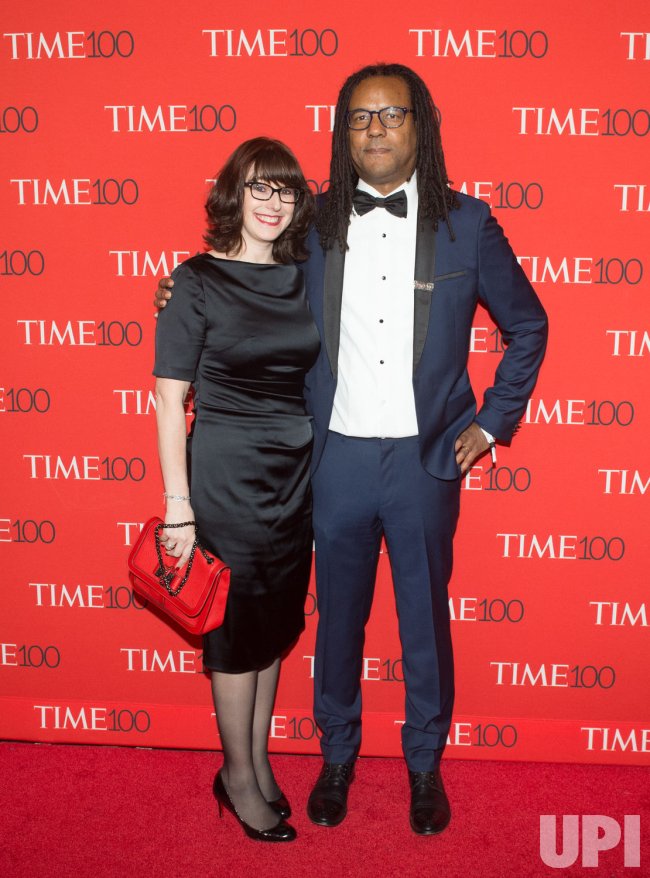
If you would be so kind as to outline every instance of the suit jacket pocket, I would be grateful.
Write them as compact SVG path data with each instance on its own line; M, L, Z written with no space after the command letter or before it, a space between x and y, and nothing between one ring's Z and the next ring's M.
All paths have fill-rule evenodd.
M440 275L434 276L433 280L434 284L442 281L456 278L464 276L468 273L466 269Z

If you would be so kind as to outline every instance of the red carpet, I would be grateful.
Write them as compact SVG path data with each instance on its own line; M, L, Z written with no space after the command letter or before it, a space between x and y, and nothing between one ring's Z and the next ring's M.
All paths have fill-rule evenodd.
M229 814L219 821L210 786L221 755L203 752L150 750L105 747L40 745L0 742L2 816L0 820L0 877L5 878L125 878L196 878L206 876L249 878L380 878L384 876L452 878L534 878L557 875L612 878L650 875L650 784L646 768L522 763L451 761L444 763L443 774L454 812L450 827L439 837L419 838L409 829L407 780L403 762L396 759L363 759L358 762L357 777L351 789L348 819L334 830L312 826L303 809L321 761L314 757L274 756L276 773L296 812L292 821L300 836L293 844L270 845L248 840ZM580 862L565 870L548 868L539 857L539 814L602 814L615 818L622 826L624 814L641 814L641 868L624 868L622 846L600 854L600 868L582 868Z

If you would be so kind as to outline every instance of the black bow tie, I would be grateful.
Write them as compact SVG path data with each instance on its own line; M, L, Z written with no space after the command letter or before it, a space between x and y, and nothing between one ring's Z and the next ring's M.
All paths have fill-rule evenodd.
M377 207L384 208L390 213L398 217L403 218L407 217L407 198L406 193L402 190L391 195L386 198L375 197L363 190L356 189L353 196L353 205L356 212L362 216Z

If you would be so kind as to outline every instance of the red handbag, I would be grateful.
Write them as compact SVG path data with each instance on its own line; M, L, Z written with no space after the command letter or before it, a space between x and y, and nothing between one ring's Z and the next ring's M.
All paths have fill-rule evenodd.
M195 539L186 567L176 570L177 559L168 559L174 563L168 564L163 556L160 541L160 533L163 528L177 528L195 524L195 522L186 522L179 524L166 524L157 516L147 521L129 555L128 561L129 575L133 590L141 597L152 603L192 634L203 634L220 626L223 622L230 583L230 568L218 558L208 552Z

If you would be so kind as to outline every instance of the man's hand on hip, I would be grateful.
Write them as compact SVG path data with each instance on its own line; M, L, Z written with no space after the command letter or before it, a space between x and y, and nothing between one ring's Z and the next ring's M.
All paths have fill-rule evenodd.
M461 473L465 475L476 459L486 452L490 446L480 426L474 421L468 428L461 433L455 443L456 461L461 469Z

